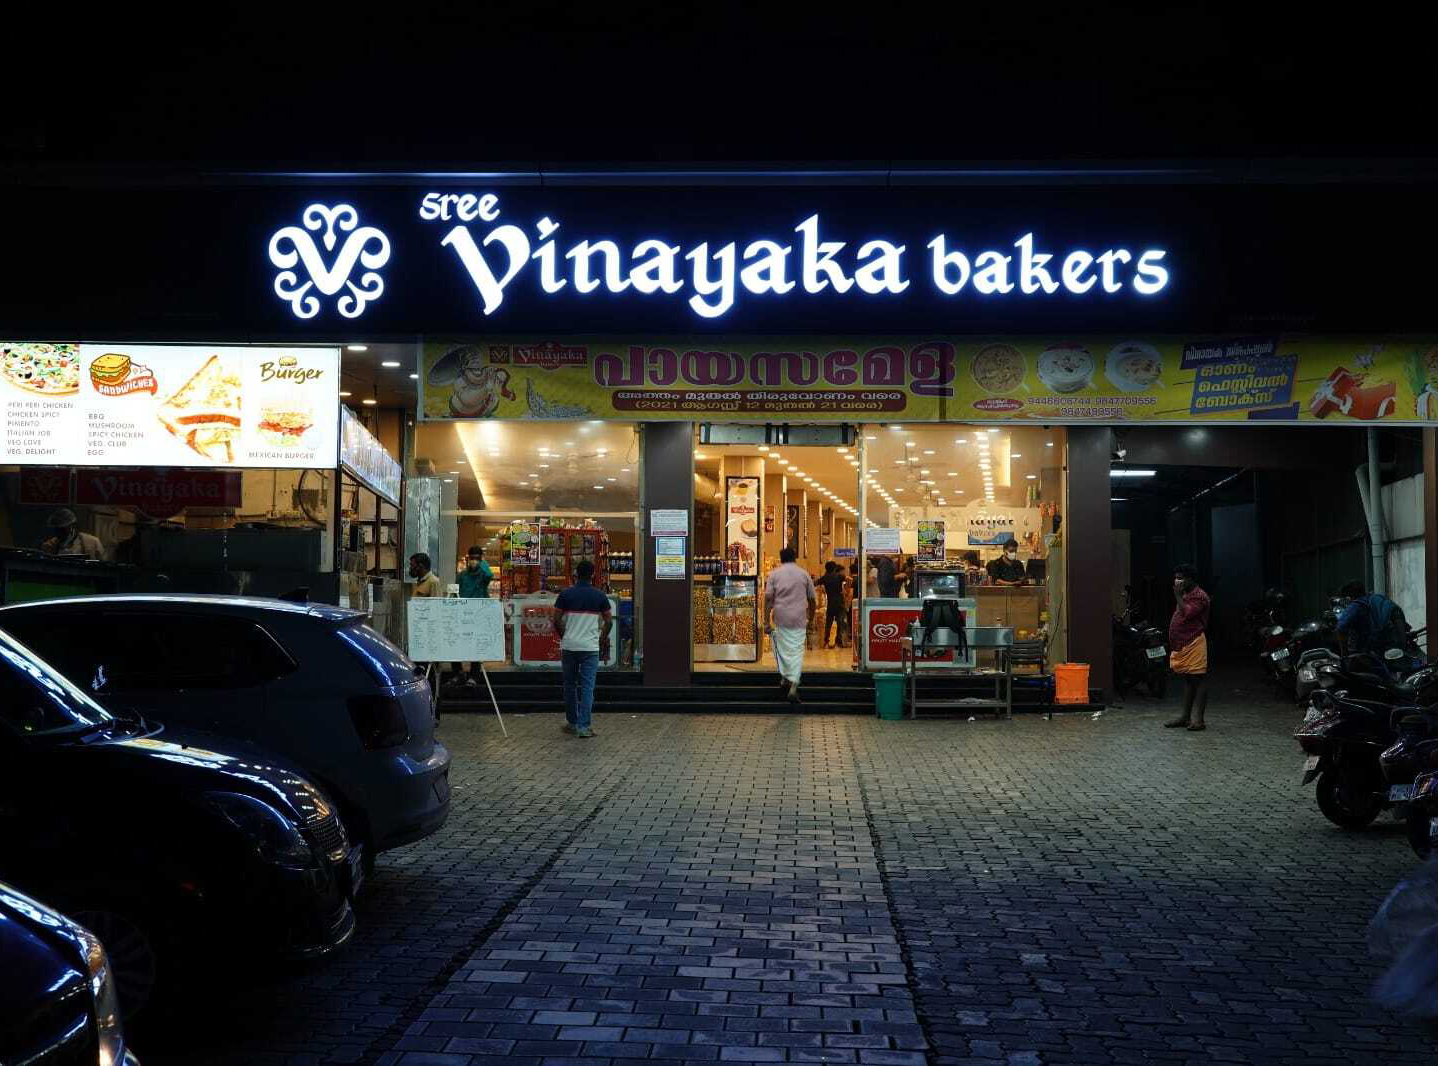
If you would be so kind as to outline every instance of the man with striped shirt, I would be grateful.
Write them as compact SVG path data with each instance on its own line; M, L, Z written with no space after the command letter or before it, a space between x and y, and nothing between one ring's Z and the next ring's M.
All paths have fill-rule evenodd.
M561 638L561 656L566 717L563 729L582 738L592 737L591 717L594 689L601 652L606 651L612 623L611 605L608 597L592 585L594 565L585 559L575 567L575 584L561 591L556 601L554 625Z

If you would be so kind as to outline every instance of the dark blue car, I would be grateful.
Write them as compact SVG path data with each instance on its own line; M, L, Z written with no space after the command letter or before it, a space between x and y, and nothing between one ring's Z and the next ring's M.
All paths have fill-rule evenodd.
M83 1063L104 1066L140 1066L135 1058L126 1050L114 976L104 949L93 933L6 884L0 882L0 1040L0 1063L23 1063L29 1066L66 1066Z

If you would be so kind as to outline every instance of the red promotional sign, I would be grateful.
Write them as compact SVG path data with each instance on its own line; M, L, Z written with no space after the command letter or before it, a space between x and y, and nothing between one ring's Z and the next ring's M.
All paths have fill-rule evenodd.
M561 658L560 639L553 625L554 611L551 606L523 606L520 624L520 644L517 657L518 661L529 663L559 662Z
M156 518L172 517L190 506L221 508L236 507L241 503L241 475L238 471L188 470L161 468L127 468L123 469L81 469L76 472L76 502L80 504L131 507Z
M897 665L902 661L901 640L907 634L910 624L918 620L920 615L920 607L910 608L876 608L868 612L868 660L872 663L892 663ZM953 651L947 651L928 660L934 662L953 662Z

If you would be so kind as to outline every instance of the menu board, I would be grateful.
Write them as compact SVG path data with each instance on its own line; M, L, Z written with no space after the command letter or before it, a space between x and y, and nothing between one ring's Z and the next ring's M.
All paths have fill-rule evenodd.
M0 341L0 416L4 421L0 462L21 464L268 468L331 468L338 453L339 348L40 343Z
M419 597L407 601L408 650L410 658L418 662L505 661L503 603L498 599Z
M725 573L740 576L755 576L758 572L760 525L760 477L726 477L726 558Z
M918 521L917 526L917 558L919 562L941 562L945 560L945 523L941 521Z

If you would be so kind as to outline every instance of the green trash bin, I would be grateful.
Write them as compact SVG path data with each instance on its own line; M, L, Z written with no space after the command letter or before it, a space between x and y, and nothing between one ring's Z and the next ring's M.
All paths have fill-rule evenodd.
M904 705L904 675L897 673L876 673L874 677L876 710L879 718L883 720L897 721L903 719Z

